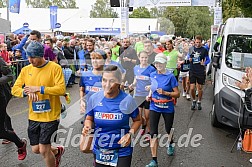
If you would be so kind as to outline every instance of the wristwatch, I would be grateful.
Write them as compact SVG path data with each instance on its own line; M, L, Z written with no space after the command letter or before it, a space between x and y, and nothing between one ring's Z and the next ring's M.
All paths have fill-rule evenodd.
M135 136L134 135L133 133L129 131L128 134L129 134L131 139Z

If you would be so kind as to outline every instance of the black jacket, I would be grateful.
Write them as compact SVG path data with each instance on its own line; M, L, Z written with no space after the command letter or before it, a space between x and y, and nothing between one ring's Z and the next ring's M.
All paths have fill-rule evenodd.
M11 90L9 85L8 82L13 80L13 76L10 69L6 64L2 57L0 57L0 96L1 98L5 97L7 102L10 100L12 95L11 94Z

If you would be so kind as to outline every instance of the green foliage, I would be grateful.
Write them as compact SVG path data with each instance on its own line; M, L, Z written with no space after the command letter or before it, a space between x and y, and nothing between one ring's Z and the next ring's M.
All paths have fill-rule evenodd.
M222 6L223 12L223 21L225 22L228 18L241 17L242 15L241 9L238 6L239 3L237 2L242 0L223 0Z
M28 7L29 6L30 6L34 8L48 8L53 5L54 6L58 6L58 8L77 8L76 5L76 0L25 0Z
M96 0L96 2L93 6L92 4L92 10L90 12L90 18L118 18L118 14L110 7L109 0Z
M5 8L6 6L6 0L1 0L0 3L0 8Z
M250 0L239 0L237 1L237 5L241 10L241 11L245 18L246 17L252 17L252 9L251 11L252 7L252 1Z
M148 9L144 7L140 7L138 8L133 10L133 13L128 16L131 18L150 18L150 13Z
M201 35L206 39L210 37L210 28L213 23L213 17L211 12L208 7L166 7L162 14L165 18L170 20L174 25L175 29L175 35L180 36L191 38L192 38L196 35Z

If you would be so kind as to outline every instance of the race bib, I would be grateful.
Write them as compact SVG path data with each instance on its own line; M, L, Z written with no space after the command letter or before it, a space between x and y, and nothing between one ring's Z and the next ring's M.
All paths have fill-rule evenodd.
M159 108L169 108L168 103L167 101L167 103L163 103L155 102L154 105Z
M50 112L51 110L50 102L47 98L46 100L44 100L36 102L32 102L32 108L34 113L41 113Z
M200 63L200 57L194 57L193 59L192 57L193 63L193 64L197 64Z
M97 150L96 157L96 162L100 164L112 166L116 167L117 166L118 158L118 150L114 150L102 149L101 148Z
M190 67L190 64L183 64L182 66L182 70L185 71L189 71Z
M154 105L159 108L167 108L165 109L169 108L169 100L164 98L158 97L157 98L154 102Z

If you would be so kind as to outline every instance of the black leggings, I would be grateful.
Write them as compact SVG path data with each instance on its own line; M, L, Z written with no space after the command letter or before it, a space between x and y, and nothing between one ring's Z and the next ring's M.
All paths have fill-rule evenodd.
M165 129L168 135L169 133L170 135L170 131L173 125L174 115L174 113L161 113L151 110L150 113L150 134L152 139L155 134L157 137L158 133L158 126L161 114L162 114L162 115L164 119L165 125Z
M6 130L13 131L14 131L12 127L11 119L9 115L6 113L5 122L5 126Z
M130 156L120 157L118 159L117 167L130 167L131 166L132 156L131 154ZM96 163L95 162L95 167L109 167L109 166ZM96 155L94 153L94 159Z
M6 112L7 102L5 98L6 97L0 97L0 139L6 139L10 141L14 142L17 147L20 148L23 146L23 143L19 137L12 131L6 130L5 126Z

